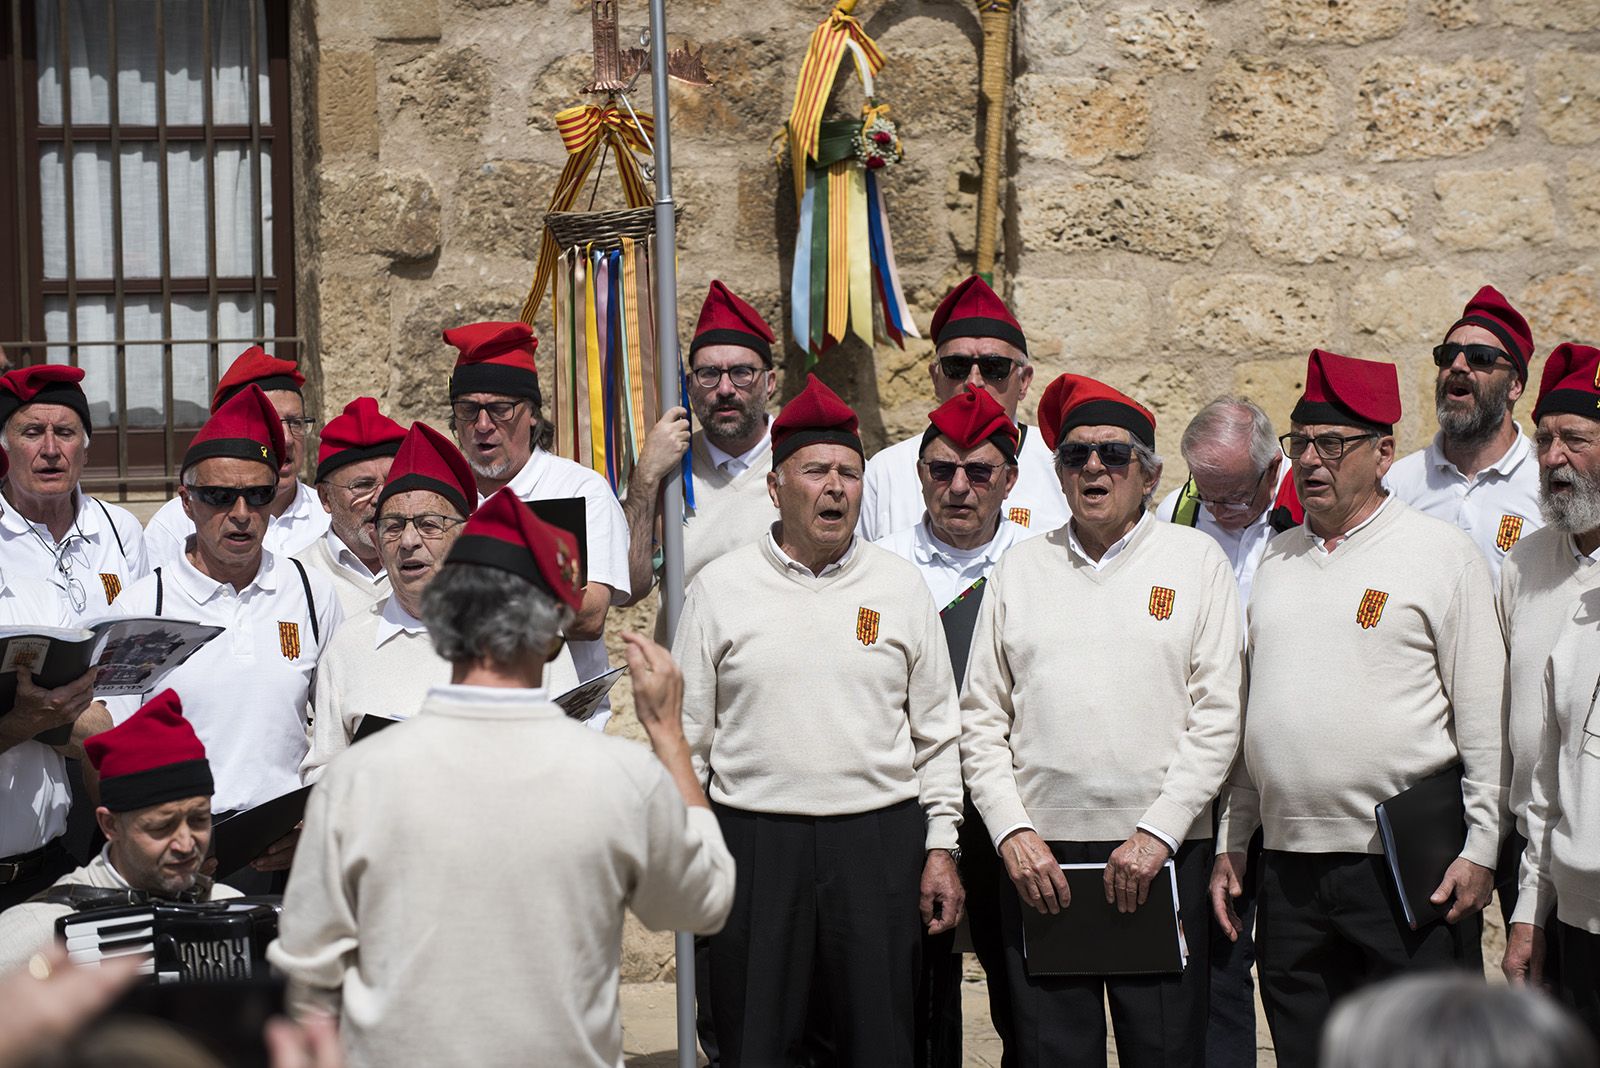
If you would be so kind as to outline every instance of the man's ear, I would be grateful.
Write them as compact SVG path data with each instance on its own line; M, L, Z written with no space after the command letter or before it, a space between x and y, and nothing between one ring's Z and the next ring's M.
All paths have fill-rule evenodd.
M188 485L180 481L178 488L179 494L178 498L185 516L189 518L192 523L196 521L192 508L192 504L190 496L190 489Z
M109 842L116 842L121 838L120 829L116 815L103 805L96 808L94 812L96 823L101 832Z
M319 501L326 512L331 515L333 512L333 507L330 500L331 495L328 486L327 482L319 482L315 485Z

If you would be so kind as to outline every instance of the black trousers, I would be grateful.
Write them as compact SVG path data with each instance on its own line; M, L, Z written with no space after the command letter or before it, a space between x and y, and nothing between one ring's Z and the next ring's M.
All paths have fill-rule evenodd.
M1207 1030L1205 1063L1208 1068L1254 1068L1257 1060L1255 993L1251 968L1255 962L1254 929L1263 837L1259 828L1249 844L1242 895L1233 902L1242 927L1237 941L1231 941L1219 925L1211 922L1210 997L1210 1016Z
M1600 1041L1600 937L1584 930L1561 922L1552 915L1547 925L1547 946L1559 954L1563 964L1561 975L1551 983L1553 990L1576 1014L1589 1031Z
M761 814L714 806L737 871L734 904L724 929L710 939L711 1012L721 1064L729 1067L797 1064L806 1056L806 1031L814 991L833 1051L840 1064L910 1068L913 1052L913 1001L921 947L920 880L924 863L926 822L919 804L914 799L874 812L835 818Z
M33 874L0 886L0 911L25 902L80 866L64 847L62 839L58 837L45 845L40 852L40 866Z
M1023 948L1021 910L1028 907L1014 891L1002 895L1002 915L1016 1063L1023 1068L1102 1066L1106 1064L1106 1006L1108 1001L1119 1061L1126 1068L1174 1068L1203 1065L1208 1011L1209 961L1209 916L1207 890L1212 858L1211 840L1185 842L1176 855L1179 911L1191 957L1182 975L1091 978L1028 976ZM1061 863L1103 863L1122 842L1048 843Z
M1009 1050L1010 1010L1004 967L1004 948L1000 922L1000 892L1012 888L986 828L968 794L964 802L965 819L960 831L961 862L960 872L966 897L964 930L985 973L992 1023L1003 1045L1002 1067L1011 1068L1014 1062ZM935 936L924 936L922 968L919 975L915 1008L915 1064L920 1068L962 1068L962 1023L961 990L963 959L955 950L959 930Z
M1358 988L1396 973L1433 968L1462 967L1481 972L1481 916L1473 915L1452 926L1439 919L1413 932L1406 925L1383 856L1360 853L1296 853L1268 850L1263 853L1263 869L1257 913L1256 946L1262 997L1281 1068L1311 1068L1316 1064L1323 1027L1334 1003Z

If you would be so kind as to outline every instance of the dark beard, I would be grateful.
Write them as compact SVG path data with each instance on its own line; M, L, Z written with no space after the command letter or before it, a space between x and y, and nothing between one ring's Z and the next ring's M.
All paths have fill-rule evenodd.
M705 418L701 422L708 442L731 454L733 450L728 446L740 444L749 438L761 423L764 412L759 406L752 404L741 408L739 421L730 428L726 428Z
M1474 403L1470 409L1463 410L1449 405L1448 386L1461 380L1454 375L1435 382L1436 417L1446 441L1454 445L1475 446L1488 441L1500 428L1509 409L1510 379L1503 383L1481 386L1469 376L1465 376L1465 383L1471 391Z

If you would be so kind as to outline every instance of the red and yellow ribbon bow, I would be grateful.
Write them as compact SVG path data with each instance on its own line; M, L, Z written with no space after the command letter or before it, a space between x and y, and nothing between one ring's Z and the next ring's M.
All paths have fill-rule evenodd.
M606 106L580 105L562 110L555 115L558 131L569 156L556 185L548 211L569 211L576 201L594 164L608 146L614 149L619 176L628 208L646 207L652 202L636 154L648 152L654 133L652 116L639 112L637 127L631 117L609 102ZM547 227L541 235L535 278L522 310L521 319L531 327L552 281L560 249Z
M848 40L859 46L872 76L877 75L885 63L885 55L851 13L857 0L841 0L812 34L798 79L795 100L786 126L795 175L797 200L803 195L805 162L817 157L823 110L831 93Z

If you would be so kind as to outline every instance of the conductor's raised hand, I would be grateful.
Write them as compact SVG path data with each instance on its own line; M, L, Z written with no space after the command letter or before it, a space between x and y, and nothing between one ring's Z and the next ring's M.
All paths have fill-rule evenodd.
M667 649L650 639L636 632L629 631L622 634L633 692L636 715L654 744L668 739L682 740L683 676Z
M1058 913L1070 904L1070 891L1057 859L1036 831L1023 829L1012 833L1002 841L999 851L1009 876L1022 900L1041 913Z

